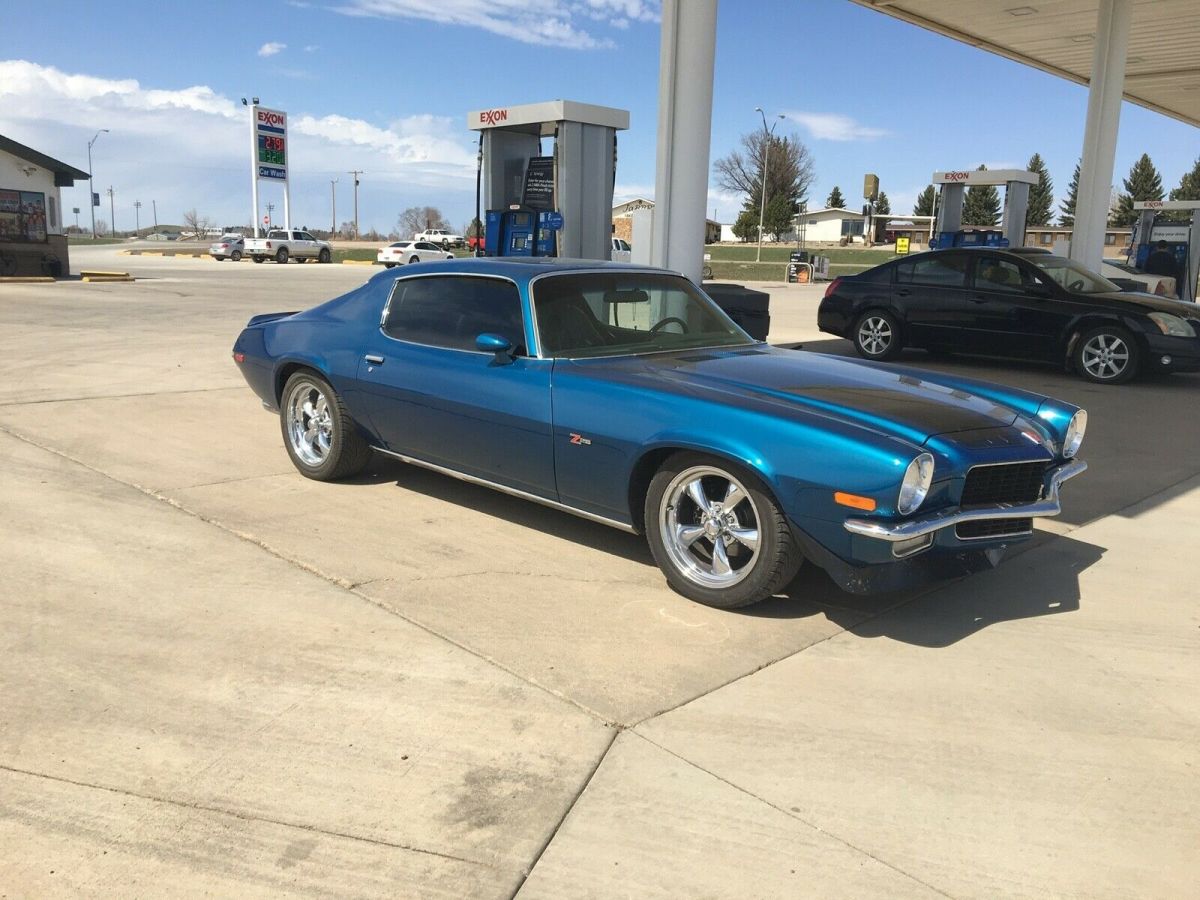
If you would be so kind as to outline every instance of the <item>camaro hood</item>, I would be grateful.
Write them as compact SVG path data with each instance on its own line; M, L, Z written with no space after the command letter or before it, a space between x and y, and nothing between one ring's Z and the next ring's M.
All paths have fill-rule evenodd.
M921 445L933 435L1012 425L1018 416L1014 410L984 398L917 376L913 371L897 372L839 357L760 346L689 351L679 353L576 361L575 365L589 368L593 376L625 381L648 381L647 387L663 390L663 379L679 393L724 395L724 401L747 406L764 405L783 415L806 413L856 422Z

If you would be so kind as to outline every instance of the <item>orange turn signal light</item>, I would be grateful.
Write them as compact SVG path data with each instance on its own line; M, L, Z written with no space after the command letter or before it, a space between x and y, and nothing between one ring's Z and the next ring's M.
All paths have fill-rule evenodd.
M834 493L834 499L837 504L869 512L875 510L877 505L874 499L867 497L838 491Z

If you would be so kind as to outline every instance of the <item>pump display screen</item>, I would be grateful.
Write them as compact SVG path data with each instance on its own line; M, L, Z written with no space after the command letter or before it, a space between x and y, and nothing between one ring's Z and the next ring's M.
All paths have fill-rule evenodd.
M285 137L259 133L258 138L258 159L260 163L282 166L286 165Z

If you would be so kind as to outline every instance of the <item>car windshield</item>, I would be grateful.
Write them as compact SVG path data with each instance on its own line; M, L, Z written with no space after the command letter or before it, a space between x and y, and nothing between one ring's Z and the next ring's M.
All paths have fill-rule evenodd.
M1118 292L1121 288L1099 274L1093 272L1074 261L1063 257L1032 255L1025 259L1036 266L1060 286L1074 293L1090 294L1112 292Z
M751 345L753 341L684 277L648 272L599 272L545 276L533 284L533 299L542 351L545 356L576 358L639 354L704 347Z

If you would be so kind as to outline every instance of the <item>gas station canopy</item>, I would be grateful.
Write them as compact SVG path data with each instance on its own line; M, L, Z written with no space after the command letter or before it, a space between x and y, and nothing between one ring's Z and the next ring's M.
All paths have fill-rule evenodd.
M1012 0L984 3L959 0L853 0L860 5L1084 85L1091 80L1096 24L1101 0ZM1124 99L1195 126L1200 126L1200 21L1196 0L1135 0L1132 11L1124 85Z

